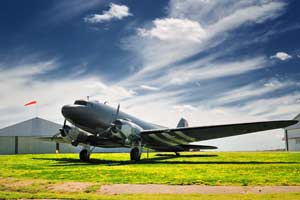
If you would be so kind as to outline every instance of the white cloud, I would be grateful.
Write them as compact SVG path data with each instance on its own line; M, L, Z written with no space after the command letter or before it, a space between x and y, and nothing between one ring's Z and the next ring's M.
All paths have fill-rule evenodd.
M172 0L168 9L168 17L153 20L152 23L140 28L135 37L131 37L124 41L126 48L134 52L143 63L140 72L135 74L135 78L139 77L151 76L151 73L171 66L172 64L208 50L216 46L226 39L230 31L244 25L255 23L261 23L267 20L273 19L281 14L287 4L282 1L259 1L255 0L243 1L202 1L192 0L184 1ZM233 44L231 46L217 53L220 57L231 48L233 48Z
M12 79L18 79L29 78L35 75L40 75L46 73L55 69L58 67L55 62L55 60L51 60L49 61L32 64L27 64L18 66L11 68L4 69L0 69L0 78L1 80Z
M139 87L145 90L155 91L159 90L159 88L147 85L142 85Z
M176 18L186 18L194 20L199 22L206 27L212 25L217 24L221 25L227 30L247 22L255 22L260 23L268 19L272 19L277 16L281 14L283 9L287 4L283 1L261 0L235 1L237 0L218 1L202 0L187 0L183 1L179 0L171 0L169 4L169 8L168 10L169 16Z
M284 52L277 52L276 54L271 56L270 58L273 59L274 58L284 61L292 58L292 56Z
M134 91L123 87L119 85L107 85L102 81L100 77L92 75L88 76L73 77L66 76L62 78L50 79L41 79L39 75L46 75L59 67L61 65L53 60L49 61L26 64L21 66L12 66L6 69L2 68L0 75L1 82L0 86L1 100L0 111L4 109L5 110L5 118L1 118L0 123L0 127L16 122L33 117L35 114L35 109L31 107L24 107L23 105L30 100L36 100L38 103L39 116L56 122L61 122L63 119L60 113L61 107L65 104L72 104L75 99L85 99L88 95L93 100L108 101L114 104L116 104L136 95Z
M76 99L84 98L89 95L92 100L107 101L113 105L121 102L121 109L142 119L171 127L175 127L178 120L182 117L187 118L191 126L198 126L255 121L270 119L274 119L274 114L293 117L300 109L299 103L296 102L300 98L299 94L290 95L283 97L270 99L264 99L252 102L242 107L225 107L217 106L213 107L201 106L195 106L191 104L183 103L178 103L184 90L156 92L146 95L140 96L131 89L118 85L106 85L99 77L91 76L83 76L75 78L70 78L66 77L56 80L41 80L32 78L42 73L47 73L61 65L54 61L48 61L27 65L36 70L28 75L27 71L16 68L2 69L1 74L7 74L0 77L4 84L0 84L0 91L3 95L2 102L0 109L10 109L6 113L5 117L0 120L0 127L35 116L34 108L24 108L24 102L33 99L38 101L39 116L54 121L61 123L63 119L60 113L61 106L65 104L70 104ZM269 148L273 148L284 145L273 137L270 139L269 135L259 134L260 140L254 140L257 147L267 141L271 143ZM217 141L217 146L221 146L221 149L234 150L241 149L240 145L243 141L236 141L239 145L230 148L225 144L236 139L229 139L225 140ZM273 82L264 86L270 88L279 87L279 83ZM247 143L242 149L253 149L252 143ZM244 136L244 141L248 140L254 135ZM256 115L262 112L266 112L266 114ZM209 143L214 145L214 142Z
M126 98L130 98L136 95L137 93L133 90L129 89L129 90L117 85L109 85L111 86L106 85L102 82L96 79L94 82L88 83L85 85L84 86L93 90L91 91L95 91L92 95L91 97L96 97L100 95L106 96L107 99L105 100L110 101L121 101L123 98L123 100Z
M275 91L282 90L287 88L297 86L295 87L300 86L299 82L289 81L282 82L275 79L273 79L263 84L259 83L253 83L246 86L244 86L240 88L228 91L224 93L218 98L217 98L216 102L220 102L218 103L223 104L234 102L238 102L243 100L247 98L259 97L266 94L271 93Z
M221 33L221 32L230 30L247 23L248 22L262 23L263 22L269 19L272 19L278 16L281 12L285 5L285 3L281 2L273 2L267 1L267 3L264 3L256 5L250 5L246 7L241 8L234 11L230 14L221 18L215 23L209 26L208 29L213 32L217 33Z
M94 75L73 77L65 77L54 80L45 80L35 79L38 75L47 73L60 64L55 62L42 70L38 65L48 65L43 62L33 65L31 72L17 68L3 69L0 74L1 83L0 91L3 96L1 109L10 109L9 113L1 118L0 126L33 117L34 113L22 106L29 99L36 99L39 103L39 112L41 117L58 122L62 122L60 111L62 105L72 103L75 99L89 97L102 102L107 101L113 104L121 103L121 109L142 119L171 127L175 127L181 117L186 117L191 126L200 126L216 124L236 123L274 119L278 119L278 116L291 118L300 111L298 93L270 99L268 95L261 97L280 89L284 89L295 86L286 82L271 81L262 85L255 84L233 91L228 91L229 85L236 80L223 81L217 85L225 90L218 98L228 102L239 100L239 94L242 99L250 97L260 97L258 101L250 101L246 105L222 106L217 99L206 99L204 90L200 105L189 101L189 97L200 95L192 88L183 88L184 84L200 81L200 87L214 84L218 81L212 79L229 76L236 76L268 67L267 59L262 55L255 55L246 59L226 57L224 62L217 59L220 57L224 58L234 45L203 56L202 53L218 45L226 38L229 31L249 23L260 23L278 16L286 4L281 1L258 0L240 1L224 1L192 0L180 1L171 1L166 18L157 19L149 26L142 26L135 36L128 38L124 43L142 63L141 71L128 77L124 77L121 83L108 85L101 78ZM269 148L283 147L283 142L274 137L261 134L245 136L243 140L226 139L217 142L217 146L225 147L237 150L252 149L256 147L262 148L266 144L270 144ZM129 10L123 9L123 14L118 14L117 8L113 10L111 5L110 10L84 19L88 22L93 23L123 18L130 15ZM197 59L187 62L174 63L196 54L201 56ZM142 90L150 90L144 96L136 92ZM208 90L216 91L209 86ZM207 81L204 85L203 80Z
M129 12L129 8L125 5L119 5L112 3L111 3L108 11L103 11L103 13L101 14L94 14L88 17L83 18L86 22L93 23L99 23L116 19L120 20L124 18L133 15Z
M279 119L290 118L290 119L297 115L300 111L300 105L298 101L300 97L300 93L298 92L293 92L295 93L287 94L281 96L270 98L259 99L251 102L244 106L240 108L239 108L242 112L246 112L250 115L255 116L261 116L266 119Z
M139 29L138 32L139 35L144 37L149 36L149 37L158 38L159 40L168 41L173 41L175 42L179 40L189 41L196 42L201 42L206 36L206 32L198 22L186 19L166 18L162 19L157 19L153 21L154 27L148 30L146 29Z
M264 57L258 57L250 59L242 60L237 60L233 62L223 63L213 62L209 64L200 64L197 62L190 64L181 65L177 67L172 69L162 77L160 76L156 79L152 79L151 82L157 85L165 86L176 85L181 85L193 82L218 78L222 77L238 75L246 73L250 71L256 70L267 66L266 61Z
M174 105L173 108L174 109L177 111L182 112L188 110L193 111L197 110L197 108L191 105L185 104L183 105Z
M43 21L40 22L45 25L48 25L47 22L48 19L50 23L61 23L61 22L69 20L77 16L79 16L91 9L97 7L101 6L100 5L105 3L105 1L101 0L88 0L90 1L82 0L73 0L71 1L59 1L53 2L52 6L41 15L43 16L39 18Z

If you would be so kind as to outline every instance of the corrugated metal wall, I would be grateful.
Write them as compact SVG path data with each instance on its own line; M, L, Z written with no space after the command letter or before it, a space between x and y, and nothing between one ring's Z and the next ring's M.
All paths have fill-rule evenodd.
M39 140L31 137L17 137L19 138L18 143L18 153L21 154L28 154L47 153L55 153L55 143L48 142L42 141L37 141Z
M287 131L288 135L288 150L291 151L300 151L300 129L292 129L294 130L289 130Z
M35 137L18 137L17 148L18 154L36 154L51 153L55 153L56 147L56 143L54 142L49 142L40 140ZM15 141L16 137L12 136L11 137L7 136L4 136L0 137L0 154L15 154L16 149L15 146L16 145ZM75 152L75 151L74 147L68 144L60 144L60 153L71 153Z
M15 152L15 137L3 136L4 137L0 137L0 154L14 154Z
M33 118L1 129L0 130L0 154L13 154L17 153L22 154L29 154L52 153L56 153L56 143L54 142L40 140L36 138L43 137L51 137L63 126L41 118ZM69 153L78 152L83 148L79 146L76 148L69 144L61 143L59 146L59 153ZM110 149L102 148L97 148L92 152L128 152L129 150L125 148L114 148Z
M295 139L289 139L289 151L300 151L300 144L299 140Z

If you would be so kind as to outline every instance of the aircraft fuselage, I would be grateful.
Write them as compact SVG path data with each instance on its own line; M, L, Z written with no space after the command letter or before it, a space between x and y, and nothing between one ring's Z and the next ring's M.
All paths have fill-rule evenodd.
M83 130L93 134L97 134L104 131L109 128L116 118L117 109L114 108L106 104L95 102L81 100L77 100L73 105L66 105L62 107L62 113L66 120L67 120L75 126ZM120 111L118 114L118 118L127 120L132 122L140 127L145 130L164 128L164 127L146 122L130 115Z

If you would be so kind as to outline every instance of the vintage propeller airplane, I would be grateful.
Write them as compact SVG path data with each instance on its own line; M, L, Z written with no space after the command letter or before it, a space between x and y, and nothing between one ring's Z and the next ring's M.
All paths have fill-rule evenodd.
M250 133L274 129L283 128L298 123L300 114L293 120L272 121L248 123L195 127L188 127L187 121L182 118L179 122L176 128L169 128L146 122L130 115L120 111L120 104L116 109L104 103L100 103L96 101L76 100L73 105L66 105L62 107L62 113L65 119L63 126L56 135L51 138L52 141L70 143L74 146L80 145L83 147L79 154L81 161L88 161L91 153L93 149L90 147L127 147L131 148L130 155L130 159L136 161L140 160L143 146L158 151L175 152L179 157L179 152L188 151L191 149L216 149L217 147L211 146L190 144L191 142L208 140L213 139ZM71 126L66 124L71 122Z

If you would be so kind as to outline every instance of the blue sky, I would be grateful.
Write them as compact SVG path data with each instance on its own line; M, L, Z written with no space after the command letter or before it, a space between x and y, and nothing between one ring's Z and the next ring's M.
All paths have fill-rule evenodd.
M181 116L186 118L193 126L282 119L289 119L300 112L300 44L299 40L300 26L299 1L261 0L238 1L234 0L224 1L202 0L138 1L68 0L54 1L1 1L0 12L0 77L1 83L0 128L34 116L35 107L24 108L23 104L33 99L38 101L38 110L39 116L58 122L63 121L60 111L62 105L71 103L76 99L90 96L92 100L107 101L114 106L121 102L121 109L146 120L168 126L175 126ZM283 148L283 130L261 133L216 140L207 143L219 145L221 150L247 150Z

